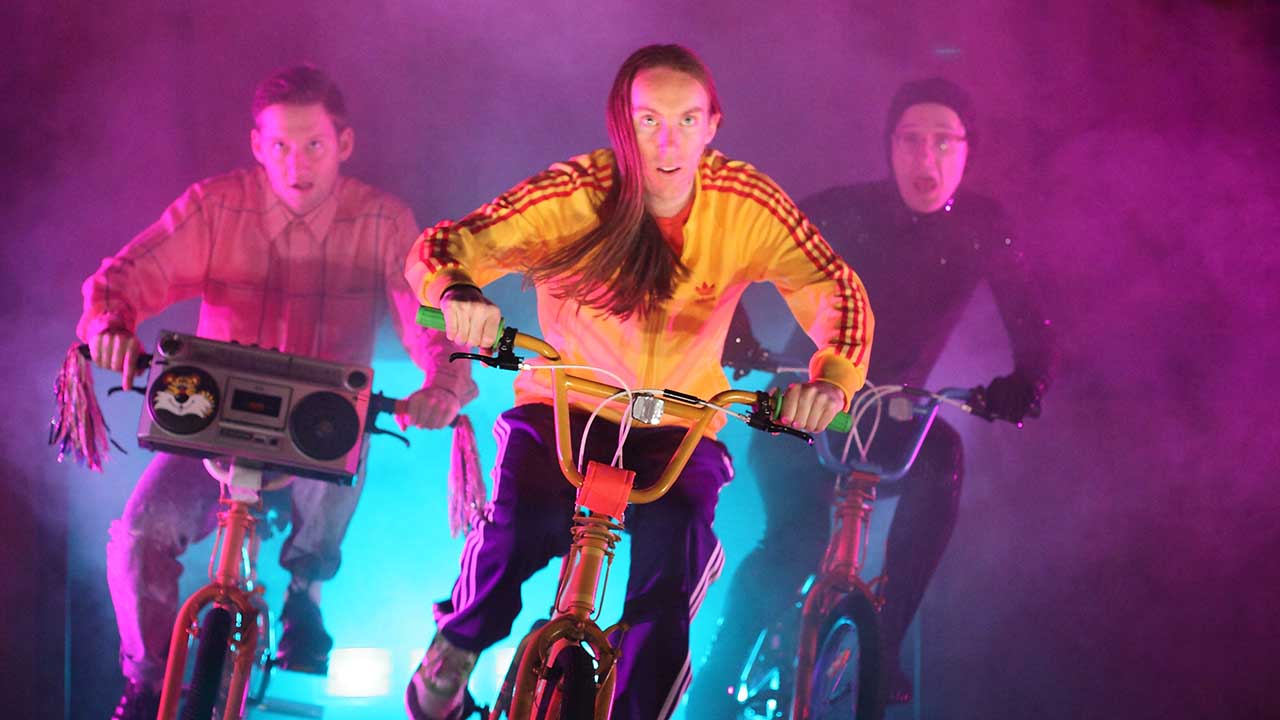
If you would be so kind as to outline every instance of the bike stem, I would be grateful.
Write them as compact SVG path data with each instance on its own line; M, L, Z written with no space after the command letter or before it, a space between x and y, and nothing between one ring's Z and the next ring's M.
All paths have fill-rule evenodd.
M608 574L603 572L606 559L611 564L622 525L602 516L590 516L580 511L574 514L572 532L574 540L569 553L564 560L565 567L562 573L562 587L557 596L553 610L556 615L567 615L579 620L592 620L596 609L595 602L599 589L601 577Z

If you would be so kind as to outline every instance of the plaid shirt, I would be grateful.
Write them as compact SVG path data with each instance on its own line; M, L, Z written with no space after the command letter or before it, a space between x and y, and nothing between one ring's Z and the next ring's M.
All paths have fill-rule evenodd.
M194 184L163 213L160 219L102 264L83 284L84 310L76 331L83 341L107 328L135 332L139 322L176 302L193 297L202 298L197 334L210 339L240 342L333 361L367 364L371 358L377 325L386 307L390 309L403 345L426 376L425 385L451 390L464 404L478 394L466 363L447 363L448 354L456 348L442 334L420 328L414 318L418 302L403 278L404 260L419 230L411 211L396 198L351 178L340 178L329 198L305 216L295 216L273 193L263 169L239 170Z

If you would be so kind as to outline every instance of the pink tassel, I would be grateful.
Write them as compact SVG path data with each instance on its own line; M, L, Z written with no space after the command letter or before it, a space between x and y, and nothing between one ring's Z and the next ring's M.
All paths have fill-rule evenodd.
M474 527L474 521L482 511L487 502L487 490L481 474L478 450L474 430L467 416L460 413L452 424L454 429L449 477L449 520L451 536L457 537L460 531L465 534Z
M80 346L77 342L70 347L55 383L55 415L51 422L49 444L58 447L57 461L61 462L70 453L79 464L101 473L109 452L109 443L118 446L111 438L96 399L90 360L82 354Z

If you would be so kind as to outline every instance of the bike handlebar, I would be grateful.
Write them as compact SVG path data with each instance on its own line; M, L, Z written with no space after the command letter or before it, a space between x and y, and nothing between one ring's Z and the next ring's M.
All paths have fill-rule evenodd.
M812 444L812 437L806 433L774 423L782 395L770 396L763 392L728 389L706 400L671 390L661 390L661 413L691 422L683 440L655 485L632 490L628 501L634 503L647 503L662 497L672 486L717 412L734 404L749 405L753 411L747 422L753 427L776 434L785 433L799 436ZM582 487L584 477L574 464L569 429L569 393L573 392L607 401L631 395L629 390L555 369L555 366L564 364L557 350L540 338L522 333L505 325L492 349L493 357L471 353L452 353L451 359L470 358L501 369L517 370L531 367L513 353L515 348L522 348L539 354L552 369L553 397L557 453L560 467L566 478L576 487ZM443 313L438 309L424 306L419 308L416 321L423 327L445 330ZM829 429L852 428L848 413L839 413L840 423L833 422Z
M134 364L136 370L145 371L149 368L153 358L152 354L143 353L138 355ZM92 361L92 355L91 350L88 344L82 343L77 348L81 356Z
M848 460L848 444L844 453L838 454L832 450L830 440L824 434L817 439L817 449L821 465L838 474L857 472L874 474L882 481L893 481L901 478L910 470L929 431L941 405L945 402L964 412L991 421L999 420L1013 422L988 410L985 404L985 388L981 386L972 388L950 387L934 391L907 386L873 386L870 391L877 394L871 399L855 398L854 405L855 410L868 402L879 404L896 397L907 398L910 403L910 416L894 417L898 420L916 422L916 427L904 443L905 451L894 465L885 465L865 459L875 433L874 428L862 449L863 459ZM1029 417L1040 417L1040 407L1037 403L1028 414ZM857 414L859 418L871 408L867 407ZM861 444L859 431L856 427L855 434Z
M741 378L754 370L774 375L805 372L808 363L800 358L770 351L762 346L752 338L747 340L735 337L734 341L740 345L733 353L726 352L721 365L734 369L734 379ZM948 397L964 401L967 406L964 411L990 422L998 420L1022 424L989 410L986 403L987 386L978 385L971 388L946 388L939 393L962 393L963 397L953 394ZM1025 414L1027 418L1040 418L1042 405L1036 401Z
M387 396L379 392L373 392L370 397L364 432L371 434L384 434L393 436L408 444L407 439L395 433L375 427L375 422L378 415L383 414L406 414L408 410L408 400ZM143 353L139 355L135 362L135 369L141 372L148 371L155 355ZM81 343L77 348L80 355L87 359L92 359L91 349L88 344ZM119 387L108 389L108 394L121 390L125 390L145 394L145 389L136 387L128 388Z

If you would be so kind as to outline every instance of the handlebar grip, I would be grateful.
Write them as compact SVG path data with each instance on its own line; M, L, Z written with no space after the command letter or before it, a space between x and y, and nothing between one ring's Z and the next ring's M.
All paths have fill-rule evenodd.
M438 308L423 305L419 307L416 317L416 322L420 326L438 330L442 332L446 330L446 326L442 310ZM505 319L500 320L497 334L500 338L506 327ZM494 347L496 350L497 344L496 339Z
M832 431L846 433L852 430L853 426L851 416L846 412L842 412L837 413L828 426L827 430ZM773 396L773 410L772 415L774 420L780 416L783 396L783 392L775 392Z
M139 371L146 371L150 366L153 359L153 355L145 353L139 354L135 362L135 368ZM91 349L88 344L82 343L77 348L81 356L87 359L92 359Z
M445 323L442 311L437 308L426 306L420 306L417 312L416 319L417 324L421 326L442 331L446 329Z

